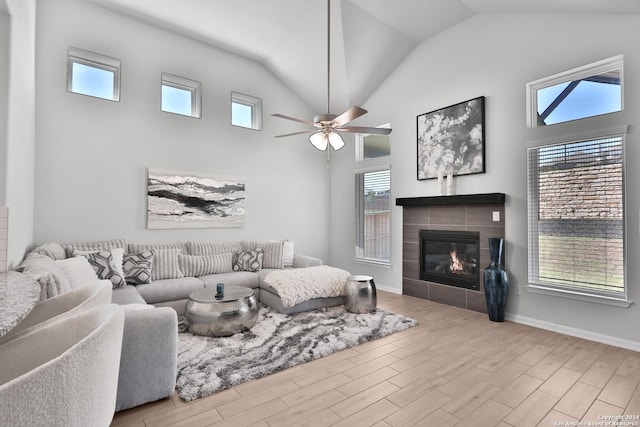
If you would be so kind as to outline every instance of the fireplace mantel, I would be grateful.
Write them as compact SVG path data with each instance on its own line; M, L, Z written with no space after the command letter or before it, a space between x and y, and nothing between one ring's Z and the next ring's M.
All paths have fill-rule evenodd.
M396 198L396 205L406 207L431 206L462 205L504 205L506 197L504 193L488 193L486 194L452 195L448 196L415 197L403 198Z

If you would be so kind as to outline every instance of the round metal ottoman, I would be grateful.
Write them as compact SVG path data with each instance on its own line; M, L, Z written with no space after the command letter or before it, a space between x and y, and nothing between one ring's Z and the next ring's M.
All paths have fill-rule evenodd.
M185 317L189 325L189 332L196 335L213 336L229 336L251 328L256 324L258 315L258 305L253 290L249 288L227 285L224 290L223 298L216 298L216 289L204 289L192 292L187 300L185 310Z
M345 286L345 309L352 313L357 313L361 314L365 313L369 313L376 310L377 300L376 288L372 277L364 275L348 276Z

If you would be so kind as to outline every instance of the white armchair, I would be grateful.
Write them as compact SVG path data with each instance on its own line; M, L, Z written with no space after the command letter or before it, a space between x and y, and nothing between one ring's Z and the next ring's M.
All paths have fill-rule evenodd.
M124 320L124 310L117 305L107 304L51 323L23 334L0 346L0 426L41 426L45 425L66 426L110 426L115 409Z
M29 315L0 339L0 344L6 343L22 333L28 332L37 327L43 327L48 324L93 308L102 305L111 304L112 284L109 280L101 280L96 283L84 286L63 294L46 300L35 306Z

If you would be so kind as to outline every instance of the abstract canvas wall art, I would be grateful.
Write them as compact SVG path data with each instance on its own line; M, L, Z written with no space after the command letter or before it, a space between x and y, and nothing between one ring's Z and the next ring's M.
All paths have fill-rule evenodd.
M193 228L220 228L243 227L245 219L245 179L241 177L215 175L206 173L188 172L148 168L148 192L147 229Z
M417 116L417 180L436 178L443 175L463 175L481 173L485 173L484 126L484 97L478 97L467 101Z

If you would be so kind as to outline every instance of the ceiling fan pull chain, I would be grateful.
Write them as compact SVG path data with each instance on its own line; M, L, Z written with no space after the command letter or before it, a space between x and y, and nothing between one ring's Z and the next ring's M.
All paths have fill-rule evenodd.
M328 9L327 16L327 109L326 107L327 114L330 114L330 63L331 59L330 50L330 20L331 8L330 6L331 0L327 0L327 11Z

